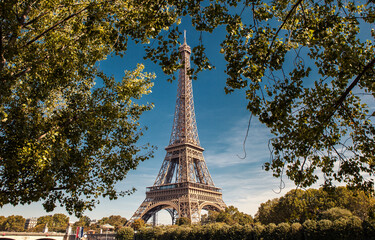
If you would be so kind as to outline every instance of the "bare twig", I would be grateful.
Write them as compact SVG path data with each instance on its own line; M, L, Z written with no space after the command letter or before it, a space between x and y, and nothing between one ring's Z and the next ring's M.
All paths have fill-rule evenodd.
M241 159L245 159L247 155L246 151L246 147L245 146L249 132L250 126L251 124L252 114L251 112L247 128L247 130L243 143L243 147L244 157L240 157L238 154L237 157Z

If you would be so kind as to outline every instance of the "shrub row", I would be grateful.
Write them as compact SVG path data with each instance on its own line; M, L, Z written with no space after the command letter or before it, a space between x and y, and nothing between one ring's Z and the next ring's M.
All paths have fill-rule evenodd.
M243 226L237 225L231 226L221 223L217 223L201 226L197 225L189 226L175 226L148 228L143 228L134 235L134 240L262 240L322 240L334 240L339 239L344 240L346 239L351 240L362 239L375 240L375 221L362 221L356 217L341 219L333 221L327 220L322 220L318 221L308 220L302 224L296 223L291 224L283 223L276 225L272 223L267 225L256 224ZM121 238L118 240L129 240L133 238ZM129 237L133 235L130 233Z

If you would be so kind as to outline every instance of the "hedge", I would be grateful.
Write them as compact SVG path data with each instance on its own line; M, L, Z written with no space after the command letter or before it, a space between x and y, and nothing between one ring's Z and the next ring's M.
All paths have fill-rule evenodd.
M310 220L305 221L302 225L298 223L288 224L290 223L281 223L277 225L272 223L267 225L256 224L243 226L239 225L230 226L222 223L207 224L202 226L198 225L186 226L173 226L149 228L141 228L135 235L135 240L266 240L270 239L275 240L334 240L338 239L343 240L354 240L358 239L375 240L375 221L361 221L358 217L352 217L339 219L332 221L325 219L320 221Z
M133 240L134 238L134 230L132 228L128 227L124 227L120 228L117 232L116 236L116 240Z

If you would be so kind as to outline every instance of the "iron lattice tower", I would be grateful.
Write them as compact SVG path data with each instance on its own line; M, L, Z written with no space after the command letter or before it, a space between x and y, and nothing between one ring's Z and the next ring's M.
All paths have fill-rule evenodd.
M167 152L158 175L152 187L147 187L146 194L146 198L132 217L128 224L141 217L146 223L152 216L155 220L155 214L160 210L165 209L171 214L173 224L177 217L187 217L193 222L199 222L202 209L209 210L223 210L226 206L222 199L221 189L216 187L213 182L205 162L203 155L204 149L200 146L195 115L193 98L192 81L188 73L190 66L190 59L191 49L186 43L186 35L184 38L184 44L179 47L179 51L181 56L181 61L185 66L179 70L177 97L173 126L169 144L165 149Z

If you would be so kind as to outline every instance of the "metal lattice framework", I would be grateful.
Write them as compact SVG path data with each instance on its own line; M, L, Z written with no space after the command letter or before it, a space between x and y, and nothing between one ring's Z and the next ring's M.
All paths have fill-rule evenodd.
M177 92L176 105L173 127L170 140L169 145L172 145L182 143L190 143L195 145L200 146L198 135L197 127L194 108L193 93L192 82L190 76L188 75L188 71L190 68L190 57L191 51L190 47L186 43L186 37L184 43L181 47L180 45L179 51L181 55L181 60L184 65L183 69L180 70L179 75L179 79Z
M186 37L184 37L184 44L180 46L179 50L184 67L180 70L179 75L176 105L173 127L169 145L166 149L167 153L153 187L147 187L146 198L127 224L129 225L136 219L142 218L145 222L155 215L159 210L166 209L171 215L173 223L177 217L187 217L193 222L199 222L202 209L209 210L223 210L226 206L222 199L221 189L216 187L213 182L205 162L203 155L204 149L200 146L195 115L192 86L192 81L188 73L190 66L190 56L191 52L190 48L186 43Z

